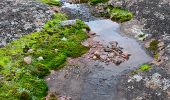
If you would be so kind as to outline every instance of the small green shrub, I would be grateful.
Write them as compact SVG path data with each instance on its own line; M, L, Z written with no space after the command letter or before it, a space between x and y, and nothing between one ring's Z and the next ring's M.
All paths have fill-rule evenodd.
M131 20L133 18L133 14L127 10L120 8L112 7L107 8L109 9L110 16L112 20L120 22L123 22Z

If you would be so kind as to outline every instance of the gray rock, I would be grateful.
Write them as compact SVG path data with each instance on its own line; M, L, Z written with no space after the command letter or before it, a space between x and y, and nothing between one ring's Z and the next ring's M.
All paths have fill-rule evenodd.
M62 26L66 26L75 25L76 24L76 20L65 20L67 21L63 21L60 23Z
M32 57L30 56L28 56L24 58L24 62L27 64L31 64L32 62Z
M138 75L134 75L133 78L134 79L136 80L134 81L140 82L142 80L142 76Z
M42 56L41 56L36 59L39 61L40 61L44 60Z
M37 31L40 31L45 23L50 19L51 19L51 15L55 13L54 12L50 10L48 5L38 2L35 0L1 0L0 5L0 46L4 46L8 43L23 36L24 35ZM37 21L38 19L38 23Z

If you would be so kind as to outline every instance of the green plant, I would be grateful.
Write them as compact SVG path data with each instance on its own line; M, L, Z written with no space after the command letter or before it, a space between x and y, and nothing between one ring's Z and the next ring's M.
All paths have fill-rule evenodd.
M110 16L111 19L115 21L122 22L128 21L132 19L133 18L133 14L127 10L121 8L109 6L108 9Z
M99 3L104 3L110 0L89 0L89 2L91 5L95 5Z
M134 75L139 73L140 72L146 71L151 69L153 67L147 64L144 64L142 65L137 69L132 71L131 74Z
M139 67L140 72L141 71L145 71L148 70L152 68L150 65L146 64L142 65Z
M45 24L43 29L39 32L32 33L24 36L21 38L10 43L4 47L0 49L0 74L2 78L1 77L0 84L0 100L16 100L21 99L28 100L26 99L41 100L47 94L47 90L48 90L47 86L43 78L45 76L48 74L50 69L58 69L62 67L68 57L77 57L85 53L88 49L88 48L81 45L81 42L87 38L88 37L86 33L82 30L88 28L82 21L78 20L77 20L75 25L73 25L66 27L60 25L60 22L66 20L66 16L61 14L55 14L54 16L53 14L53 19L49 21ZM23 59L28 56L31 56L31 64L26 64ZM64 36L67 40L65 41L61 40ZM44 58L42 60L38 60L40 56ZM28 52L31 48L33 52Z
M41 0L39 1L50 5L61 6L61 4L60 0Z
M148 49L152 51L154 54L157 53L159 41L157 40L152 40L150 43L149 48Z
M23 100L31 100L30 96L29 95L26 91L24 91L20 94L20 98L18 99Z

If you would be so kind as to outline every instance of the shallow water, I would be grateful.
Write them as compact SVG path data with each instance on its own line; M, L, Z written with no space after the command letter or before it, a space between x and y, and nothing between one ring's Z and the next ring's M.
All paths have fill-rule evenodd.
M60 95L65 95L69 96L74 100L126 100L121 96L117 95L118 91L117 90L117 86L120 86L117 83L119 79L124 73L124 72L129 71L135 68L144 63L150 62L153 59L149 56L148 56L137 41L133 39L121 36L119 33L119 29L120 25L117 23L113 22L110 20L94 20L96 21L91 21L86 23L91 29L92 31L96 32L96 37L94 37L94 40L98 41L103 44L106 45L111 41L116 41L120 44L118 45L124 48L123 50L128 52L132 55L131 56L129 60L122 63L118 66L114 64L107 65L103 62L99 61L91 60L81 57L79 59L79 67L71 66L72 67L61 69L63 70L53 72L53 73L46 78L52 79L47 81L48 85L50 91L58 93ZM66 78L65 75L69 75Z
M131 54L130 59L127 61L126 61L118 66L115 66L114 70L118 72L120 72L130 68L131 69L135 68L144 63L148 62L152 60L152 58L148 55L146 53L142 48L140 44L134 39L133 39L120 35L119 30L120 26L119 24L108 19L104 19L106 20L98 20L87 22L86 24L90 27L92 31L96 32L96 36L97 35L94 39L94 40L99 41L101 41L99 42L106 45L110 43L109 42L113 41L117 41L119 46L123 48L123 51L126 51Z
M90 21L85 23L97 34L94 38L95 41L98 41L104 45L106 45L111 41L117 41L119 46L123 47L123 51L126 51L131 54L130 58L129 60L122 63L118 66L114 64L106 65L104 62L86 59L82 57L79 58L79 67L71 66L66 67L68 68L64 68L59 71L55 71L50 74L46 79L48 79L47 81L49 89L49 91L54 92L55 92L60 95L66 95L70 97L74 100L127 100L121 96L117 95L118 92L117 89L118 84L117 83L119 79L124 73L124 72L129 71L140 66L141 64L146 63L151 61L152 59L144 50L138 42L134 39L133 39L120 35L120 29L119 31L120 26L119 24L108 19L102 20L98 18L93 17L90 12L88 6L81 4L75 5L77 4L71 4L65 3L62 9L67 12L71 20L72 19L81 19L85 21Z
M147 55L145 51L141 48L140 44L135 40L130 38L124 37L119 34L119 29L120 25L117 23L113 22L110 20L97 20L95 21L91 21L87 23L89 27L90 27L92 31L96 32L97 37L94 38L94 40L99 41L103 44L109 44L110 41L117 41L119 45L119 46L123 47L123 50L129 52L131 55L129 60L122 63L118 66L117 66L113 64L107 65L105 63L97 61L94 63L94 62L89 63L88 67L89 66L93 66L92 68L92 72L87 75L84 80L83 87L81 95L81 100L105 100L103 99L110 100L120 100L124 99L123 97L119 96L117 96L117 85L118 87L117 81L119 78L119 76L123 75L125 71L128 71L138 67L142 64L145 63L149 62L153 59L151 57ZM98 63L96 67L95 64L96 63Z

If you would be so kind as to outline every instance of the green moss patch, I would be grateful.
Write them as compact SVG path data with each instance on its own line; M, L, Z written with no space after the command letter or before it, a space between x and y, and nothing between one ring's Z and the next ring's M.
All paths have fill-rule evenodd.
M39 1L50 5L61 6L61 4L60 0L39 0Z
M158 47L159 41L157 40L152 40L149 45L149 48L148 49L155 53L158 51Z
M146 64L142 65L139 67L140 72L141 71L146 71L152 68L150 65Z
M151 66L147 64L144 64L142 65L137 69L131 72L132 75L137 74L140 72L148 71L148 70L152 69L152 66Z
M104 3L110 0L89 0L89 2L91 5L95 5L99 3Z
M49 74L49 70L52 69L59 69L65 62L68 56L69 57L77 57L85 53L88 49L88 48L81 45L81 42L87 38L87 34L81 30L88 27L82 22L83 21L77 20L75 25L73 25L65 27L60 25L60 21L67 20L65 16L61 14L54 14L53 19L47 22L42 30L42 31L34 33L24 36L21 38L12 42L6 46L0 49L0 100L35 100L40 100L45 96L48 89L46 84L42 78L48 74ZM23 59L29 56L30 56L32 61L31 64L26 64ZM38 59L40 57L44 59L38 60Z
M123 23L121 22L125 22L131 20L133 18L133 14L127 10L121 8L109 6L107 9L109 13L110 18L114 21L117 21Z

